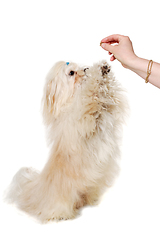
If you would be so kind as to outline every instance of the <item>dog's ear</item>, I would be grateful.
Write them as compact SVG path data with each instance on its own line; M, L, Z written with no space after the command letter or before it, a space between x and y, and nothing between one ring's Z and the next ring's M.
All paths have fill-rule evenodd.
M70 94L70 87L68 83L66 74L65 73L65 62L57 62L51 69L48 74L46 78L46 83L44 88L44 92L42 102L43 114L44 120L47 125L51 123L53 119L57 118L64 105L65 105Z
M56 90L57 87L56 84L52 83L54 82L52 81L48 83L45 90L45 97L46 105L48 112L52 113L54 109L55 98Z
M44 88L44 92L42 102L43 114L44 120L47 125L53 120L53 116L55 118L58 116L59 112L58 105L57 100L58 102L58 93L56 93L57 89L56 79L51 80L53 81L46 82L46 84Z
M58 84L57 78L58 72L56 70L56 65L52 67L48 74L46 78L46 82L44 87L44 91L42 101L42 106L43 116L45 124L49 125L53 119L53 115L54 116L56 117L57 113L56 111L55 102L57 87L57 82Z

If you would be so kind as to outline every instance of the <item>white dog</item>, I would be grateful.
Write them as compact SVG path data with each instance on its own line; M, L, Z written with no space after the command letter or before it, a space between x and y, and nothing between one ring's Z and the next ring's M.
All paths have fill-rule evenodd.
M67 219L74 218L78 212L79 208L88 204L92 205L96 203L104 191L105 188L111 186L119 171L119 163L118 159L120 154L119 145L119 141L121 138L121 132L127 107L127 101L120 85L115 79L107 63L103 62L96 64L91 67L83 69L74 63L58 62L50 71L46 79L46 83L44 88L43 105L43 113L44 121L47 127L49 141L51 149L48 161L41 173L39 173L29 168L22 168L15 176L12 182L7 196L10 201L15 203L19 208L30 214L35 216L43 222L50 219Z

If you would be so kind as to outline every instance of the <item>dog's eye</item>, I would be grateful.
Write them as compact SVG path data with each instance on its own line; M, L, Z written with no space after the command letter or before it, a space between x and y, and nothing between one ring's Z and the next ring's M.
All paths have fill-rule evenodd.
M74 71L70 71L69 75L72 76L73 76L75 72Z

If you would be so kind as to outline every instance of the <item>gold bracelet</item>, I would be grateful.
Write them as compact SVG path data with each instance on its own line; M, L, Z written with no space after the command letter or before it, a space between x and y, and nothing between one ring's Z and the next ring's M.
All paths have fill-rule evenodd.
M148 79L151 73L152 65L153 65L153 61L151 60L150 59L148 66L147 72L147 76L145 82L146 83L150 82L149 81Z

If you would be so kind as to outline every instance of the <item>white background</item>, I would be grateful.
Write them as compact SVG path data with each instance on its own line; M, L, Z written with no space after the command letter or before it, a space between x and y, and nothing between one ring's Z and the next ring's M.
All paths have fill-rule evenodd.
M12 206L3 203L2 198L4 191L19 168L27 165L41 170L47 160L48 152L40 109L45 76L52 65L58 60L72 61L88 65L103 59L109 60L109 56L99 45L101 39L111 34L117 33L130 36L133 43L136 54L141 57L160 62L160 40L159 25L160 21L159 4L158 0L146 1L133 0L95 1L85 0L77 1L65 0L61 1L21 0L1 0L0 5L0 192L1 196L0 203L0 235L0 239L40 239L80 239L137 240L148 239L160 240L160 234L160 132L160 89L149 84L145 84L143 80L135 74L123 68L119 62L110 63L117 78L128 92L131 111L127 125L124 130L121 164L121 173L114 186L106 192L99 206L83 208L81 216L74 220L57 223L53 222L46 225L41 225Z

